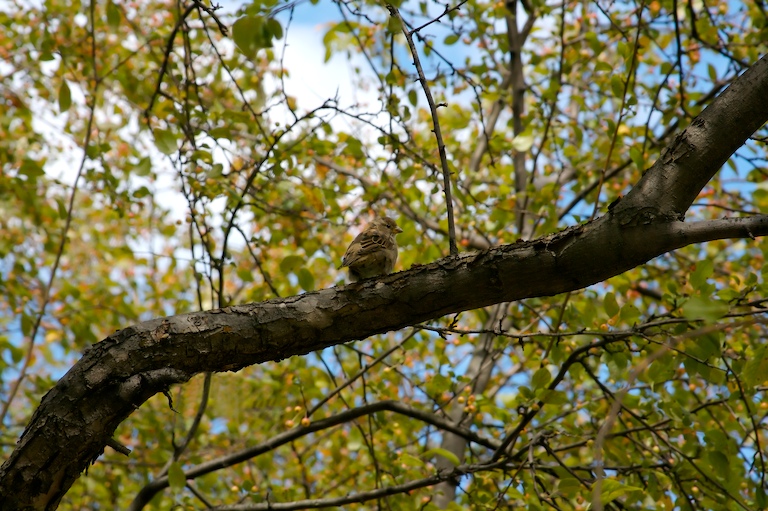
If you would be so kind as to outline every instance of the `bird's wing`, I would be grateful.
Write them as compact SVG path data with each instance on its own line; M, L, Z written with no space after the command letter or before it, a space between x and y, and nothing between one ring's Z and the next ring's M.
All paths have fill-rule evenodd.
M342 266L351 266L362 257L368 254L381 250L391 249L393 245L391 237L380 233L378 229L374 228L369 229L367 228L355 238L348 248L343 258Z

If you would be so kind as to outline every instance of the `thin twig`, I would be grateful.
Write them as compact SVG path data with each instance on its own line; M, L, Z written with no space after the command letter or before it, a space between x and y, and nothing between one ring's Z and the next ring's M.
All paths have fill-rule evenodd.
M223 37L228 37L228 28L218 17L215 12L216 11L222 9L222 5L214 4L210 7L205 5L199 0L193 0L193 2L199 11L203 11L209 15L215 22L219 31ZM201 20L205 23L204 17L200 14Z
M155 91L152 96L148 105L144 112L145 118L148 125L151 111L157 98L160 94L163 80L168 70L171 53L173 52L173 44L176 36L186 19L195 9L196 5L194 4L190 4L183 13L178 21L173 28L171 33L168 39L164 53L164 57L157 78Z
M433 123L433 128L438 146L444 183L444 193L446 198L449 238L449 247L451 255L457 255L458 251L456 243L455 227L451 188L450 171L448 166L445 147L440 128L436 106L422 68L412 36L415 31L409 31L407 26L398 9L391 4L387 4L387 8L392 16L397 18L400 22L411 52L413 59L413 63L417 70L418 76L428 102Z
M197 433L200 424L207 408L209 400L212 376L212 372L206 372L203 384L203 389L198 409L191 425L181 445L175 446L173 455L166 463L160 472L160 476L166 476L172 463L179 460L181 456Z
M339 507L347 504L362 503L373 500L377 500L394 495L409 493L421 488L432 486L442 481L458 478L464 475L482 471L491 470L503 465L499 463L480 463L482 464L464 465L456 467L451 471L436 473L423 478L401 484L385 486L371 490L348 494L344 496L303 500L291 502L265 502L228 506L224 509L232 511L242 511L277 510L285 511Z
M477 445L490 449L498 449L499 441L486 438L428 411L424 411L393 400L377 402L354 408L311 422L306 426L300 425L276 435L256 445L225 456L209 460L184 471L185 478L189 481L216 471L248 460L287 444L297 439L305 437L317 432L331 429L361 417L385 411L413 418L440 429L460 436ZM143 487L128 507L129 511L139 511L159 492L170 485L168 475L157 478ZM495 459L484 465L488 470L507 462L503 460L497 464ZM298 502L283 504L290 506L297 505L296 509L306 508L306 505L300 506ZM423 486L435 484L444 479L436 479ZM341 505L338 503L332 503L328 505Z
M420 26L413 29L410 33L417 33L424 28L434 23L438 22L445 16L451 12L460 9L464 4L468 2L468 0L463 0L455 6L449 8L447 4L443 13L437 17L431 20Z
M612 137L607 155L605 159L605 163L598 182L597 191L593 211L590 219L595 220L600 206L600 196L603 185L605 181L612 154L616 145L619 134L619 129L624 119L628 93L630 84L636 71L636 64L640 43L640 37L642 25L642 13L646 3L643 1L638 12L638 24L637 31L635 35L633 50L622 94L621 103L618 120ZM617 27L620 32L622 31Z
M368 371L377 365L395 351L401 348L403 344L412 338L419 329L413 329L413 331L401 341L397 343L383 353L369 364L365 366L354 375L349 378L342 384L338 386L315 405L310 409L306 411L306 417L310 417L332 398L354 382Z
M44 316L51 299L51 292L64 251L72 221L73 215L75 198L78 191L78 186L84 170L85 164L88 160L87 149L90 144L97 101L97 92L102 82L97 70L96 59L97 48L95 42L94 15L94 2L90 4L89 33L91 41L91 57L93 65L93 89L88 96L91 100L90 111L83 144L83 153L80 163L72 188L66 212L65 224L61 232L61 237L52 268L43 292L42 302L30 335L23 364L16 379L11 386L6 400L0 412L0 424L4 423L5 418L32 362L36 340Z
M739 390L739 396L745 407L754 433L755 451L755 457L760 463L760 478L761 486L765 488L766 482L766 466L762 446L761 448L759 429L761 428L755 420L753 411L750 405L750 399L747 399L742 382L738 375L733 369L725 356L721 356L722 360L728 371L732 375Z
M610 433L622 407L624 398L638 377L650 366L652 362L660 358L684 340L700 337L707 334L739 326L745 326L758 322L755 320L748 320L737 323L715 324L690 331L671 340L656 351L651 354L634 367L630 373L623 389L616 393L615 398L608 415L595 438L593 457L594 461L595 481L593 485L592 508L597 511L602 511L603 507L602 496L602 490L604 477L603 452L606 438ZM745 507L740 501L734 499L740 506Z

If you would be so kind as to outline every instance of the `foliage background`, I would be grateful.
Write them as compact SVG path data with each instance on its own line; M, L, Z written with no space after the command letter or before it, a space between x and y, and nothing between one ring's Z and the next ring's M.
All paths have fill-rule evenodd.
M399 24L382 4L362 2L256 2L217 11L203 4L146 1L86 3L53 0L0 5L0 261L2 448L6 457L43 394L89 345L126 326L149 318L287 296L344 282L337 266L348 243L373 213L399 218L400 269L448 255L446 208L432 120ZM499 441L517 426L521 415L544 402L505 465L462 477L453 507L585 509L591 503L596 459L606 468L602 502L617 509L752 509L765 507L766 383L764 241L743 240L686 247L603 283L568 295L504 304L233 374L202 376L164 396L155 397L119 427L116 439L134 450L128 458L108 450L68 493L63 509L125 508L149 480L169 471L172 486L152 501L157 508L327 499L427 478L447 462L481 463L493 452L477 445L452 453L441 431L414 417L380 411L306 436L185 484L180 470L257 445L291 428L379 401L394 400L440 417L454 417L486 439ZM413 33L436 104L451 171L461 250L475 250L552 233L598 214L636 182L664 146L738 75L765 52L768 22L761 2L471 2L452 4L422 1L398 6ZM766 148L764 128L710 182L686 218L699 219L767 213ZM408 509L444 506L430 485L358 505ZM331 72L311 61L289 66L309 25L318 31ZM618 394L623 407L609 436L598 435ZM337 74L338 62L347 62L351 84ZM566 375L553 392L546 388L560 371Z

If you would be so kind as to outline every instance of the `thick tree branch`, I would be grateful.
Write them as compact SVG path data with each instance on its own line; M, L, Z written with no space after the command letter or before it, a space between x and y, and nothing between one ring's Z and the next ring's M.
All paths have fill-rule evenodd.
M692 243L724 238L768 235L768 216L720 220L690 224L677 222L624 227L617 216L612 214L546 238L465 254L358 284L276 300L151 320L125 329L94 345L43 399L14 452L0 470L0 509L22 509L13 488L38 488L37 500L31 504L38 509L52 509L78 476L101 452L117 426L149 397L202 371L233 371L257 363L278 360L403 327L451 313L529 297L551 295L585 287L632 268L656 256Z
M701 190L735 151L768 120L768 56L764 56L733 83L663 150L660 157L615 209L619 212L631 209L637 213L639 222L652 221L657 218L681 219Z
M78 363L46 394L10 457L0 468L0 509L54 509L81 472L99 456L118 425L151 396L204 371L233 371L257 363L278 360L400 328L461 311L529 297L555 295L597 283L682 246L717 239L768 235L768 215L687 224L678 220L720 166L768 117L768 57L763 58L729 87L670 146L637 186L603 217L544 238L450 257L399 273L289 298L151 320L119 331L88 349Z

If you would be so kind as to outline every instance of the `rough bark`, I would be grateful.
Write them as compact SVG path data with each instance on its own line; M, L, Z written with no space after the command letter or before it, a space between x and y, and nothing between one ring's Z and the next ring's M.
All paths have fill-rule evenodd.
M249 365L281 359L416 324L448 314L502 302L566 292L597 283L677 248L714 239L752 237L768 234L768 216L686 223L679 220L702 188L728 157L768 119L768 61L765 57L742 76L680 134L629 195L599 219L544 238L451 257L385 277L284 299L151 320L122 330L95 344L43 399L10 457L0 468L0 510L53 509L87 465L100 455L117 426L148 398L203 371L234 371Z
M681 133L662 152L660 157L615 209L619 215L629 209L636 211L634 215L629 215L633 221L644 222L653 221L661 217L681 219L701 190L736 150L744 144L745 140L765 123L768 110L768 54L735 81Z

